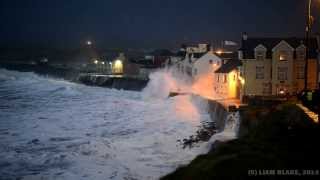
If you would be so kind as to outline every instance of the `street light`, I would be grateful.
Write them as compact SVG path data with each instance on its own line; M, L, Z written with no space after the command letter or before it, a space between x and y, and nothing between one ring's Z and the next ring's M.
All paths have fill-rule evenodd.
M90 45L91 47L92 43L91 41L87 41L86 43L89 47Z

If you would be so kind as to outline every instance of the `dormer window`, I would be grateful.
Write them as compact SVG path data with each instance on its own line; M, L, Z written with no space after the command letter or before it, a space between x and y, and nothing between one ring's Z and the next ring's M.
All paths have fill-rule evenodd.
M264 60L266 57L267 48L261 44L259 45L254 49L255 51L255 59L258 60Z
M300 60L304 60L305 58L305 51L297 51L296 54L297 59Z
M285 51L281 51L279 56L279 60L282 61L287 61L288 59L288 53Z
M296 51L296 59L299 60L304 60L305 59L306 51L306 47L303 43L302 41L301 44L298 48L297 46L295 53Z
M256 60L264 60L265 56L265 52L263 51L257 51L256 54Z

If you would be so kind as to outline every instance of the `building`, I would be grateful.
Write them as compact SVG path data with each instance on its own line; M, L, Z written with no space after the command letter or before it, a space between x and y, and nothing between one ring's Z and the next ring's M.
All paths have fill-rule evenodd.
M190 46L182 45L182 47L183 51L181 49L180 52L184 52L184 57L181 61L177 63L177 68L179 72L188 76L193 80L198 79L196 78L202 75L207 74L216 70L221 63L221 59L212 51L210 49L210 45L206 44L200 44L198 45L194 45Z
M226 99L232 99L237 98L235 99L240 99L240 91L241 87L244 83L239 74L238 68L241 66L241 62L237 59L229 59L223 63L220 68L218 68L215 72L214 89L214 93L216 97L222 97Z
M212 51L208 51L208 52L204 54L199 56L199 58L195 58L192 62L192 66L191 75L194 80L196 80L204 75L208 75L208 74L212 75L212 73L216 71L222 64L223 60L219 57Z
M243 34L241 46L238 53L242 65L240 68L240 76L244 78L245 83L241 91L242 96L265 96L287 94L295 94L304 89L305 60L306 52L305 40L301 38L249 38L247 34ZM308 57L309 57L308 74L308 88L313 89L317 88L318 58L318 44L316 38L311 38L309 46Z

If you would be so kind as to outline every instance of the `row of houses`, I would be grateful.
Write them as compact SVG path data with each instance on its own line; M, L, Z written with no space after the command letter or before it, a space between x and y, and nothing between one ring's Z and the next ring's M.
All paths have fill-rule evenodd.
M212 76L212 91L216 96L226 98L236 98L241 100L245 97L250 96L262 96L293 95L298 93L304 89L305 75L305 62L306 53L308 53L308 88L312 90L318 88L319 84L319 39L315 38L310 38L308 46L308 52L306 52L306 41L302 38L258 38L254 37L250 38L245 32L241 39L241 44L238 52L232 52L224 50L214 50L207 44L201 44L188 46L182 49L185 53L185 57L175 63L177 71L189 77L191 82L196 81L205 74Z

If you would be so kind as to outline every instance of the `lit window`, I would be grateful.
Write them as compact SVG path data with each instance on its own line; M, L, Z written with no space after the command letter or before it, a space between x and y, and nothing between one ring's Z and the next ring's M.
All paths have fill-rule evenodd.
M257 66L256 69L256 79L264 79L264 66Z
M285 61L288 60L288 53L285 51L281 51L279 57L280 62L281 61Z
M113 72L117 74L122 73L123 73L123 64L121 60L115 60L113 64L113 68L112 66L113 70Z

